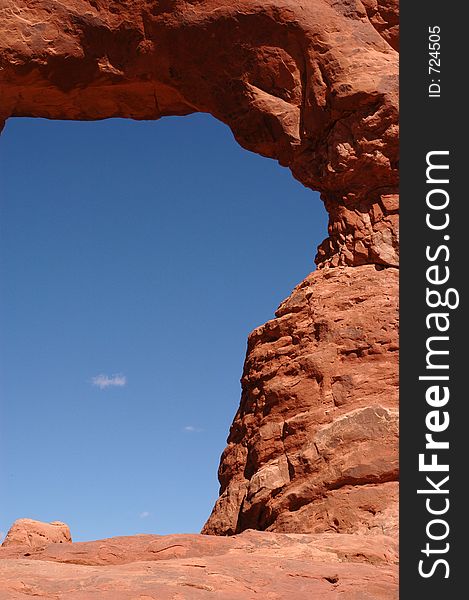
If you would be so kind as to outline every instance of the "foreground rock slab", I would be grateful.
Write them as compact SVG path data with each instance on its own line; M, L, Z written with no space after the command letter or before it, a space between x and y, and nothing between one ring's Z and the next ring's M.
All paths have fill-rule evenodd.
M259 598L273 600L291 598L297 600L322 600L339 598L343 600L397 600L397 546L392 537L337 534L279 534L249 530L237 536L225 537L185 534L164 536L141 535L70 544L55 543L40 549L7 545L0 548L0 600L17 600L31 597L58 600L186 600L209 599L238 600Z

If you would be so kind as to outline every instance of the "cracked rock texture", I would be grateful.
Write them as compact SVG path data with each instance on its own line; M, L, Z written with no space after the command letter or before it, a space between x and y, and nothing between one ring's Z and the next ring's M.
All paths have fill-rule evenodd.
M250 333L242 383L243 389L240 407L235 417L219 469L221 494L204 529L204 533L231 534L248 528L288 532L397 533L398 430L397 311L398 269L380 269L372 265L317 270L307 277L278 309L276 318Z
M31 597L47 599L88 600L193 600L201 599L250 600L257 597L270 600L284 600L289 597L298 600L332 600L338 597L347 600L395 600L397 596L397 545L393 539L385 536L370 536L365 540L360 536L329 534L315 535L283 534L249 531L238 536L222 537L195 535L142 535L71 544L53 544L41 549L0 547L0 600L20 600Z
M397 530L397 432L398 152L398 0L130 0L124 3L111 0L0 0L0 121L14 115L85 120L112 117L151 119L206 111L227 124L242 147L280 161L306 186L319 191L330 216L328 238L320 245L316 259L319 269L307 277L278 309L276 317L250 334L242 384L242 399L219 467L221 494L203 531L212 534L233 534L249 529L336 536L334 545L360 539L361 547ZM14 593L34 595L36 588L54 599L61 585L70 598L94 597L78 591L80 580L102 597L151 599L149 584L168 586L157 598L202 598L214 584L200 567L176 556L168 562L128 562L117 571L113 563L102 566L63 558L62 565L34 556L38 570L30 576L29 592L15 586L32 564L30 558L4 559L3 574ZM295 546L295 566L271 570L273 553L264 556L264 546L255 535L248 550L239 539L211 542L229 549L231 566L221 554L210 555L204 568L219 573L230 591L222 598L238 598L240 586L270 585L276 576L282 589L263 598L313 597L388 598L391 587L382 590L376 564L332 560L339 584L322 577L327 570L303 562L299 548L312 548L319 538L311 544L265 532L265 544L279 544L280 554ZM190 586L190 590L167 583L172 576ZM140 597L128 591L133 584ZM253 563L259 571L249 574Z

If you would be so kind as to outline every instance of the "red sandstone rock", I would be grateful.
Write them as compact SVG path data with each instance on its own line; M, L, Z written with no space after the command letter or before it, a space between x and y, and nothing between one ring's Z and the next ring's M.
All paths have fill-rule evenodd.
M0 548L0 600L20 600L27 597L61 600L189 600L218 598L226 600L250 600L255 597L270 600L293 598L297 600L332 600L339 597L348 600L397 600L396 542L387 536L368 537L336 534L308 535L290 535L248 531L238 536L222 537L195 535L175 535L167 536L143 535L64 545L54 544L40 550L14 547Z
M380 269L367 265L322 270L312 273L277 310L277 318L256 329L249 337L248 350L242 381L243 389L241 404L232 426L219 469L221 495L203 531L212 534L232 534L248 528L275 531L365 533L397 533L398 430L397 425L398 393L397 268Z
M330 216L329 237L320 246L316 261L323 268L309 276L279 308L276 318L251 333L243 378L243 395L220 466L221 495L204 530L209 533L229 534L252 528L280 531L394 533L397 521L397 307L398 221L397 2L393 0L313 0L301 3L296 0L117 1L101 0L18 0L0 8L0 117L21 116L74 119L117 117L148 119L204 111L227 123L242 147L276 159L307 186L320 191ZM93 568L40 561L25 593L66 593L68 598L93 597L77 590L81 580L101 598L133 597L150 598L145 561L120 571L86 570ZM269 566L283 566L260 558L250 580L247 548L237 556L234 551L209 568L231 587L224 597L249 597L248 586L274 586L271 597L309 597L327 598L338 594L338 588L314 568L295 565L290 578ZM175 562L169 568L178 581L191 581L188 592L178 588L167 572L148 570L154 584L168 586L158 597L193 598L207 594L205 570L191 580L187 572L200 568ZM342 563L340 581L356 578L358 589L342 582L345 598L388 598L388 588L376 588L382 582L376 572ZM5 579L19 595L24 573L32 563L4 563ZM355 538L337 535L337 544ZM364 592L364 580L372 587Z
M49 544L58 543L72 543L69 527L64 523L57 521L46 523L30 519L18 519L12 526L9 531L2 544L2 548L16 546L32 548L43 547Z
M397 215L385 207L381 197L398 192L398 115L397 0L307 0L258 0L152 1L67 0L52 3L48 0L19 0L2 5L0 17L0 121L10 116L36 116L65 119L94 119L112 117L155 119L165 115L183 115L199 111L208 112L228 125L242 147L276 159L307 186L320 191L330 214L329 239L320 247L317 262L333 266L371 263L397 266Z
M362 0L371 23L384 39L396 50L398 50L399 42L399 0Z

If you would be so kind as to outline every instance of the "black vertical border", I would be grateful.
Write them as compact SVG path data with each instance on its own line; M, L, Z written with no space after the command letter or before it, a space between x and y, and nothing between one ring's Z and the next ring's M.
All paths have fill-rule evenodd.
M469 326L467 310L467 279L469 275L469 253L465 246L469 236L464 230L469 209L469 186L463 185L469 166L466 162L469 145L466 141L467 129L467 97L469 25L467 4L431 0L421 3L408 1L400 4L401 40L400 50L401 200L401 270L400 289L401 313L400 389L401 439L400 453L401 473L400 518L400 598L405 600L417 598L450 600L466 597L465 575L469 568L467 556L469 508L469 432L468 413L469 395L466 384ZM430 310L426 304L426 269L430 265L425 255L427 244L436 249L440 243L446 243L450 251L449 262L440 260L438 264L450 267L450 279L447 285L460 291L460 303L458 309L450 310L449 351L450 399L446 407L450 417L449 429L438 438L449 440L450 449L439 452L439 460L447 459L450 467L448 484L450 508L444 516L450 527L447 539L435 543L427 539L426 525L433 517L426 511L425 496L417 494L417 489L428 487L424 476L432 474L419 472L418 455L425 451L426 415L430 408L424 399L428 382L419 381L418 376L425 374L427 329L425 319ZM445 186L450 195L448 230L441 232L431 231L426 225L426 195L430 188L426 181L426 154L434 150L449 150L449 185ZM429 74L429 26L441 28L441 75ZM419 560L424 559L426 572L439 557L449 562L449 577L445 579L446 569L440 564L431 577L424 578L418 573ZM428 540L437 549L449 543L449 551L429 559L421 552ZM432 78L441 80L441 98L429 98L427 89ZM435 481L441 480L443 473L435 473ZM449 234L450 240L442 240L444 234Z

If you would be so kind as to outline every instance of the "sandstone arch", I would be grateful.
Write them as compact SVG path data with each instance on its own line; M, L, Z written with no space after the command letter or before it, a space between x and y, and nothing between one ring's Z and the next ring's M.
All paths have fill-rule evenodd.
M277 160L305 185L320 191L330 216L328 239L319 248L316 263L325 268L309 276L280 307L277 318L255 331L250 337L243 381L243 396L220 467L222 494L204 531L211 533L232 533L249 527L287 531L392 531L395 525L397 462L396 440L397 350L396 316L398 247L397 226L398 139L397 134L397 5L393 2L316 0L302 3L292 0L205 0L132 0L124 3L111 0L20 0L1 4L0 71L0 117L23 116L86 120L120 116L142 120L207 111L230 126L241 146Z

